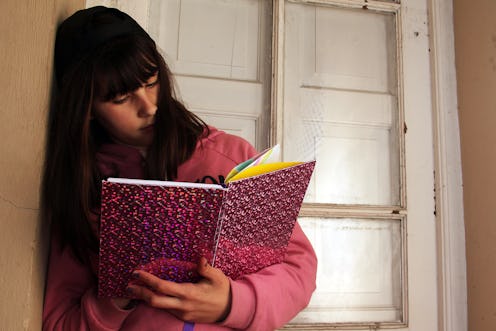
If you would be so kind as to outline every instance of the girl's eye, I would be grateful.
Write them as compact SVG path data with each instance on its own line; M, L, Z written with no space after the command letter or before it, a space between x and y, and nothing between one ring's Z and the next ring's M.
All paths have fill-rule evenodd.
M159 81L158 73L157 73L150 77L144 86L146 88L152 88L158 85Z
M151 88L155 87L158 83L158 79L154 81L145 85L146 88Z
M121 95L117 95L113 100L112 98L112 103L117 104L122 104L128 100L129 96L129 94L125 94Z

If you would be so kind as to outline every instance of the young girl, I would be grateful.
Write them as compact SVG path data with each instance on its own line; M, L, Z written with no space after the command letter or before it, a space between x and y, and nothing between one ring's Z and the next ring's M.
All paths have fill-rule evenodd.
M256 154L254 148L242 139L208 126L181 104L174 96L170 73L153 40L131 17L115 9L95 7L77 12L62 23L57 32L55 51L55 69L57 85L56 101L50 117L47 158L43 184L43 215L53 228L43 316L43 330L233 330L271 330L281 327L306 306L315 288L316 258L311 246L300 227L296 224L284 261L235 280L230 279L203 259L197 266L202 279L199 283L175 283L160 279L142 270L135 271L134 275L144 286L129 284L128 293L131 298L100 298L96 296L98 248L100 188L101 179L119 177L201 182L221 182L232 167Z

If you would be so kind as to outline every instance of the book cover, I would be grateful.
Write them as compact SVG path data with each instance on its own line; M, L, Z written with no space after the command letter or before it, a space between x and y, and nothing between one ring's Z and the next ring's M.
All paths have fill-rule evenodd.
M140 180L110 179L102 182L102 196L100 238L99 281L98 295L104 297L127 297L125 291L133 270L140 269L153 273L161 278L178 282L194 282L200 280L195 267L201 256L206 257L209 262L233 279L282 261L308 185L316 162L291 163L289 167L272 171L263 166L255 166L252 175L231 181L226 187L218 185Z
M221 269L228 276L234 279L242 275L251 273L270 265L282 262L308 185L313 171L315 162L308 162L272 172L231 182L228 187L221 211L220 233L218 237L216 253L214 257L213 266Z

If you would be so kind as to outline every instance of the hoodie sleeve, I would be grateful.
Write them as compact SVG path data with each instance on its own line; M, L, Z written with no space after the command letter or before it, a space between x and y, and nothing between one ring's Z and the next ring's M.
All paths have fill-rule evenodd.
M43 316L43 331L62 330L85 330L102 331L119 330L123 322L132 310L123 310L114 305L110 299L96 298L96 280L90 268L78 262L68 248L62 249L57 240L52 239L47 278Z
M288 322L299 312L306 307L316 286L316 280L317 258L311 245L298 223L296 223L287 251L286 256L282 263L265 268L256 273L244 276L236 280L231 280L232 300L232 307L229 315L222 325L235 329L240 329L249 331L262 330L273 330L281 327Z

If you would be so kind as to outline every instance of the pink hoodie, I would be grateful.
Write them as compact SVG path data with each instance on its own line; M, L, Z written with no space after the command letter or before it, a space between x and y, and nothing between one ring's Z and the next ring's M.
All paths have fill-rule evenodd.
M126 330L197 330L247 330L260 331L277 329L285 324L307 305L315 288L317 260L311 245L298 224L295 226L284 262L268 267L256 273L244 276L236 280L231 280L232 300L231 312L222 323L212 324L195 324L185 323L166 311L153 308L141 303L131 310L122 310L115 306L110 299L98 298L96 294L97 279L93 267L83 265L76 260L68 248L61 249L56 240L52 240L43 316L43 330L91 330L95 331ZM198 144L197 149L191 158L179 167L177 181L219 183L234 166L256 154L254 148L241 138L211 128L211 133ZM137 150L120 145L111 144L103 146L97 157L101 172L106 176L137 178L143 178L143 159Z

